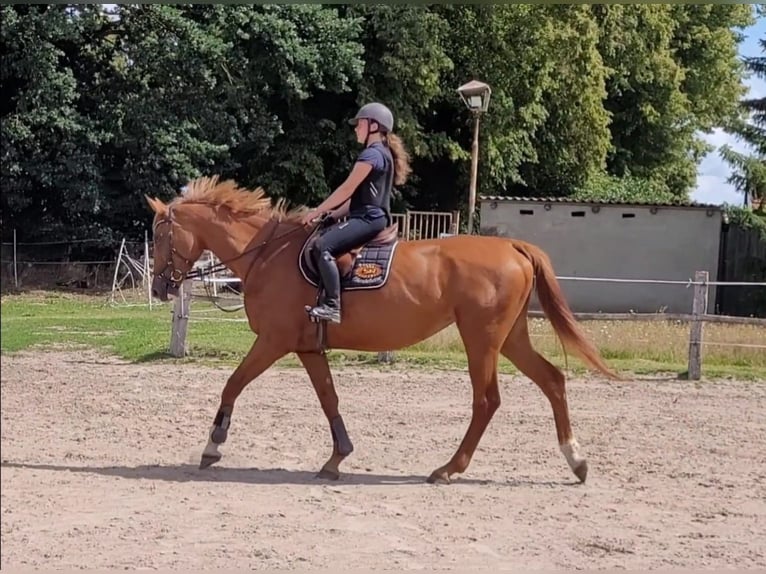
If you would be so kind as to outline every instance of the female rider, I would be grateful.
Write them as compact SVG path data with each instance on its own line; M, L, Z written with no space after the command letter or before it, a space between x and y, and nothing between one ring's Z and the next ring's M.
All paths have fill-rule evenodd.
M378 233L391 224L390 203L393 186L405 183L411 171L408 154L400 138L392 133L394 122L393 114L384 104L373 102L361 107L354 118L348 122L354 126L357 142L365 145L346 180L326 199L316 208L308 212L302 219L304 226L313 223L316 218L327 213L324 223L329 226L313 245L311 254L316 263L326 295L323 303L309 310L309 314L321 320L341 323L340 279L335 257L372 240ZM348 216L346 221L338 222L344 215Z

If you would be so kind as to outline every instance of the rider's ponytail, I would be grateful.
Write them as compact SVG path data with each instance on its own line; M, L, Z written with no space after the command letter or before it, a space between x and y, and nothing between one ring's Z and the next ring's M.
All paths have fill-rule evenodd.
M410 164L410 157L400 137L392 132L385 135L394 160L394 171L395 177L393 182L397 185L403 185L407 180L412 171Z

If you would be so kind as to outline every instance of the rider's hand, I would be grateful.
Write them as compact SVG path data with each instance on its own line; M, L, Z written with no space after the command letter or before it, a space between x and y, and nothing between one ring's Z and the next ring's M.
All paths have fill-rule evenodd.
M321 216L321 212L315 209L313 209L306 213L301 220L301 223L306 226L314 224L314 220Z

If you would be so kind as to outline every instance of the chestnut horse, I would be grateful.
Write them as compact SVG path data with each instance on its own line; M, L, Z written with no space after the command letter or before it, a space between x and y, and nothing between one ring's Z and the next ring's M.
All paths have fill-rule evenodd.
M398 242L384 286L368 290L342 292L342 323L326 325L326 347L376 352L405 348L422 341L455 322L465 348L473 394L472 417L461 444L448 462L431 473L427 482L450 482L451 475L465 471L490 420L500 405L497 366L500 352L541 388L551 404L559 446L576 477L585 482L588 462L581 454L570 424L564 374L533 349L528 332L527 311L534 285L542 308L565 347L582 358L586 364L609 377L618 378L581 331L564 298L546 253L534 245L508 238L460 235L439 239ZM311 322L304 307L316 303L317 287L308 282L297 265L303 245L314 231L299 223L305 208L287 210L283 202L273 203L261 188L251 191L215 177L191 181L185 194L168 203L145 197L155 214L153 226L154 258L153 294L164 301L174 294L204 250L210 250L240 279L249 326L257 336L251 349L226 381L199 468L204 468L222 459L218 446L226 441L235 402L245 387L287 353L296 353L307 372L331 429L332 454L317 476L337 480L341 461L354 450L339 410L339 403L325 352L318 344L317 325Z

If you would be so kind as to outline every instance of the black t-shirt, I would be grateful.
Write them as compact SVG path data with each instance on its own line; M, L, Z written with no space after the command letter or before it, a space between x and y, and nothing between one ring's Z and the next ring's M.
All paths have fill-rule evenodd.
M393 183L394 167L393 158L389 148L381 142L374 142L363 150L358 157L357 161L368 163L372 165L372 170L352 195L349 211L349 215L365 215L369 217L386 216L390 218L390 202Z

